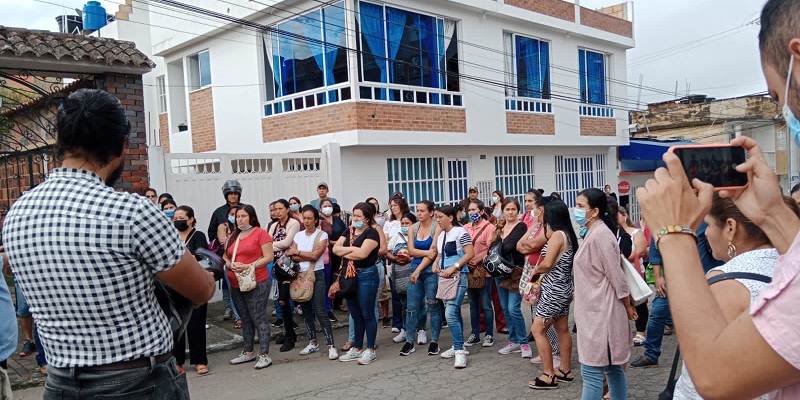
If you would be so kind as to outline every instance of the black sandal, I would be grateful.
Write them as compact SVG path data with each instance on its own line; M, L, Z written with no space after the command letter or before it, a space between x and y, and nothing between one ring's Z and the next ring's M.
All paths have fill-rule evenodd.
M536 390L549 390L558 388L558 384L555 374L551 375L545 374L541 374L551 378L550 384L544 381L537 377L533 381L528 384L529 388Z
M571 377L567 377L573 372L570 370L566 372L565 372L558 368L556 372L554 374L558 381L563 381L569 383L573 382L575 376ZM562 375L564 376L559 376L558 373L564 374Z

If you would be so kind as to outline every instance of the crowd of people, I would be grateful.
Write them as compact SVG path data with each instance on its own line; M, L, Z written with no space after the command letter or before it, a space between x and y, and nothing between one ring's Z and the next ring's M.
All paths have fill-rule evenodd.
M14 276L17 312L24 337L20 357L40 350L47 375L44 398L154 398L189 399L184 348L199 375L209 371L204 342L207 305L215 290L215 276L196 261L202 247L218 252L224 261L224 315L242 329L243 349L230 364L255 363L256 370L270 366L269 340L260 340L257 352L253 339L270 337L270 328L283 328L280 351L293 351L297 341L295 315L302 316L309 342L299 353L303 356L321 351L315 324L321 324L329 359L366 365L376 362L378 321L398 334L392 340L403 345L398 356L410 356L418 345L427 345L427 355L451 359L456 369L467 367L468 346L492 347L500 334L508 337L497 353L504 356L516 354L540 366L527 386L546 391L575 380L571 358L576 346L583 386L582 400L627 399L626 369L658 365L663 335L676 332L684 362L679 382L668 385L663 397L681 399L796 399L800 394L800 322L796 311L800 292L800 208L796 199L783 194L756 141L742 136L731 143L746 149L749 159L734 169L749 176L746 188L717 190L707 182L688 179L679 159L669 152L663 157L666 164L636 194L646 223L636 226L608 189L588 188L577 194L571 211L558 194L532 189L525 194L524 205L496 190L488 206L479 201L476 187L457 206L419 201L411 207L401 192L392 195L385 214L374 197L353 205L347 222L325 183L318 184L318 197L304 206L300 198L279 199L269 205L269 219L263 227L256 212L267 205L242 203L243 186L231 180L222 187L226 202L213 213L207 232L197 230L194 209L150 188L142 195L112 189L122 173L131 127L120 101L101 90L80 89L67 96L58 107L56 153L63 162L43 183L23 194L5 216L2 231L2 273ZM761 14L759 46L770 95L780 102L789 132L800 146L800 102L795 82L800 71L800 29L792 18L800 13L800 1L768 0ZM17 346L17 318L5 279L0 284L0 396L7 395L6 362ZM196 308L186 326L165 314L154 284L162 284ZM339 349L331 332L334 307L349 310L349 340ZM650 305L632 295L638 281L651 277L656 291ZM469 297L470 335L466 338L461 307L465 297ZM644 355L628 364L632 345L644 346ZM442 327L450 330L451 344L439 344ZM527 328L522 310L530 308L533 324ZM567 321L574 315L575 346ZM269 304L273 304L276 320L270 323Z

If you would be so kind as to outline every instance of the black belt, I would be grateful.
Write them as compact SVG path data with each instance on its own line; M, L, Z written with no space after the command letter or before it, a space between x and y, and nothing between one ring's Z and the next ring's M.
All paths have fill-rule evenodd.
M82 371L113 371L147 367L151 366L151 361L150 357L143 357L135 360L123 361L108 364L86 367L78 367L77 370ZM159 364L168 361L173 355L169 352L156 356L155 357L155 364Z

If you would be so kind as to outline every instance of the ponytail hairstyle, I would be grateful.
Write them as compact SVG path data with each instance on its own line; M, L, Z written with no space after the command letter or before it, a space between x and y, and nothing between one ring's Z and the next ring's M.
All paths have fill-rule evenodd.
M447 217L452 217L452 227L462 226L459 220L457 215L458 211L454 206L450 205L444 205L436 209Z
M602 190L595 188L582 190L577 196L583 196L587 198L590 209L598 209L599 213L599 217L607 226L612 232L616 232L618 228L616 220L616 209L613 218L609 212L609 202L607 198L608 196Z
M573 251L573 255L578 250L578 240L573 227L568 206L562 200L553 200L546 203L543 218L544 224L546 231L549 230L554 233L557 231L563 231L567 236L569 240L569 245Z

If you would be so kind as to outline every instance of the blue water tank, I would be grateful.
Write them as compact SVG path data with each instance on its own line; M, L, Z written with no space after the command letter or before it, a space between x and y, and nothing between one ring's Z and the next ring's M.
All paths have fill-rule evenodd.
M95 31L101 28L107 24L106 11L98 1L88 1L83 9L83 29L91 31Z

